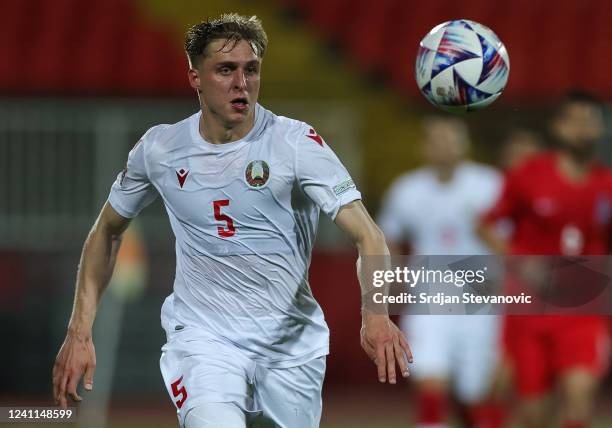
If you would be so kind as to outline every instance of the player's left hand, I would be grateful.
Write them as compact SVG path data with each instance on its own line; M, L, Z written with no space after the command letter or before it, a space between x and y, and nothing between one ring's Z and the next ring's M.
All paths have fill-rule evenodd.
M409 376L408 364L413 362L412 352L405 337L398 327L385 315L364 313L362 318L361 337L361 345L364 350L377 367L379 380L382 384L388 380L392 384L396 384L396 363L399 367L401 373L404 378Z
M85 390L90 392L93 387L93 378L95 369L96 361L95 351L90 331L86 334L68 332L64 342L57 356L53 369L53 393L56 404L65 409L68 407L68 398L75 402L81 402L83 398L77 394L77 386L82 377Z

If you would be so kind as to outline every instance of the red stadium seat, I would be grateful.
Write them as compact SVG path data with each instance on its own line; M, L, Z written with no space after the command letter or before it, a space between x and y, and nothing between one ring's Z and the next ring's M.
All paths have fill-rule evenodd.
M492 28L507 46L511 61L511 75L504 99L539 99L556 96L572 87L584 87L603 97L612 97L612 80L608 76L612 58L608 53L612 42L612 3L607 0L560 0L554 3L520 0L497 2L482 0L411 2L400 0L378 0L375 4L368 0L277 0L282 6L299 8L309 26L325 38L331 38L347 51L362 70L379 72L387 76L395 89L413 95L418 92L413 79L414 60L419 40L434 26L446 20L461 18L473 19ZM184 71L185 60L171 29L162 29L143 14L138 3L127 0L30 0L5 2L0 17L0 50L4 53L0 66L0 87L7 94L98 94L107 95L168 94L183 95L186 90Z
M351 0L327 0L301 1L299 0L295 2L303 7L308 24L319 31L325 36L339 37L345 29L347 17L350 19L353 1Z
M302 8L309 21L315 21L314 27L328 35L335 36L338 41L354 58L362 70L383 70L397 89L412 94L417 92L412 75L418 42L433 26L451 19L465 18L477 21L492 28L506 45L510 56L512 70L505 98L539 99L555 97L572 87L585 87L603 96L612 97L612 80L606 76L612 57L604 52L609 51L612 36L609 24L612 20L612 4L606 0L561 0L555 3L520 0L509 2L491 2L487 0L444 0L433 2L408 2L400 0L380 0L374 4L362 0L350 2L350 6L340 5L344 0L325 1L319 0L309 2L300 0L293 3Z
M118 89L116 75L122 68L119 60L119 56L123 48L123 40L125 32L128 32L131 26L130 14L123 13L122 0L111 0L104 2L94 2L89 5L90 11L95 17L89 24L81 39L79 52L75 52L76 60L70 78L76 90L85 92L92 91L98 94L105 94L112 93Z
M345 47L350 51L361 68L367 71L372 70L378 71L383 66L387 48L387 41L385 38L385 27L388 23L394 21L391 12L396 0L377 0L377 8L370 8L370 1L364 1L359 2L353 6L359 9L359 13L354 14L353 19L349 21L341 38Z
M28 47L34 34L29 29L26 23L32 9L29 2L10 1L3 4L0 16L0 52L2 52L4 57L0 64L0 87L7 93L12 93L23 87L24 77L22 70L29 65L29 57L32 52ZM22 61L15 62L19 57Z

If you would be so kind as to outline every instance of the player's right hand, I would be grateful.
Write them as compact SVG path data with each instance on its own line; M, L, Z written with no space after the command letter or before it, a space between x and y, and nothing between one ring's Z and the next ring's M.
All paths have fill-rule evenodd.
M55 403L65 409L68 405L68 396L75 402L79 402L83 399L77 394L77 387L81 377L84 377L84 387L86 391L91 391L93 387L93 379L96 362L95 351L92 339L91 334L83 334L69 331L61 348L57 356L53 369L53 392Z

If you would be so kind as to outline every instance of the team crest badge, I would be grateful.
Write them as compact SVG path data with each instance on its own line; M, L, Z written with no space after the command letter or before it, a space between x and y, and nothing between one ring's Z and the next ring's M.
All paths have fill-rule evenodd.
M189 170L187 170L183 168L176 170L176 172L177 177L180 187L182 188L184 184L189 173Z
M247 166L245 173L245 178L249 186L253 188L259 188L264 186L268 182L269 176L269 166L265 161L261 160L256 160L250 162Z

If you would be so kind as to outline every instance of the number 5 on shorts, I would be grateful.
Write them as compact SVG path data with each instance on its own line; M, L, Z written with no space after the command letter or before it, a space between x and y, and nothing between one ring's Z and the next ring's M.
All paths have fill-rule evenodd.
M181 377L171 384L171 387L172 393L175 398L180 397L175 403L178 409L182 407L184 403L187 398L187 392L184 386L180 386L180 388L179 389L179 385L182 381L183 377L182 375Z

